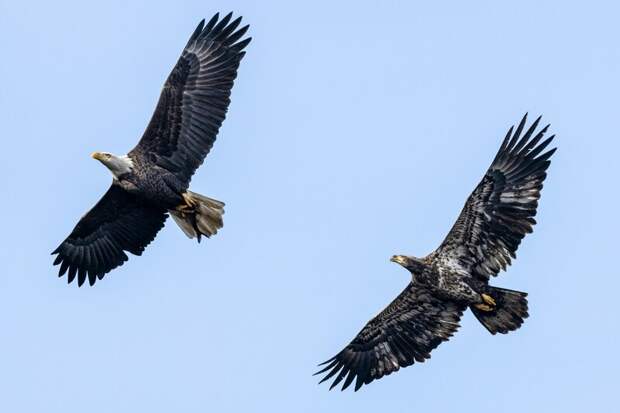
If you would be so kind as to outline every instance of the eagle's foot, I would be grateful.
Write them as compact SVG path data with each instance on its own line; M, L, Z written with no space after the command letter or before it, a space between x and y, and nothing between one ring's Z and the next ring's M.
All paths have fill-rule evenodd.
M190 213L195 210L198 204L189 194L185 193L181 196L183 197L183 201L184 203L176 207L176 210L182 213Z
M474 307L482 311L489 312L494 310L496 306L496 302L495 301L492 297L488 295L483 293L481 296L483 303L479 303L474 305Z
M475 308L485 312L490 312L494 310L494 307L492 307L486 304L475 304L474 306Z
M183 192L182 197L185 203L178 206L176 210L183 212L189 212L195 209L197 205L197 202L188 194Z
M183 204L180 205L176 207L176 211L177 211L183 214L189 213L193 210L192 209L189 205Z
M493 307L497 306L495 301L492 297L488 295L483 293L481 296L485 304L487 304Z

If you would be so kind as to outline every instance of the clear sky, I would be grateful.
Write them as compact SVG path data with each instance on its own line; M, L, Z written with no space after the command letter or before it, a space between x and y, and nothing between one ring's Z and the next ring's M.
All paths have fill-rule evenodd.
M293 2L289 1L89 2L0 0L0 107L1 127L0 174L2 227L0 239L0 412L360 412L491 411L498 412L607 410L616 405L619 365L617 236L620 67L618 7L614 2L456 2ZM315 365L339 352L365 323L404 288L410 274L388 260L395 252L423 256L440 243L496 152L505 131L527 111L551 124L558 148L546 180L534 234L525 238L514 265L492 283L529 292L530 317L521 329L506 336L491 336L468 312L457 335L434 351L432 359L371 384L358 393L333 391L316 384ZM78 288L57 277L50 253L110 185L110 172L88 156L95 149L123 154L134 146L149 120L164 80L200 18L231 10L244 16L254 39L241 66L228 115L211 154L192 182L192 189L226 202L225 227L217 236L197 246L170 221L141 257L134 257L95 286Z

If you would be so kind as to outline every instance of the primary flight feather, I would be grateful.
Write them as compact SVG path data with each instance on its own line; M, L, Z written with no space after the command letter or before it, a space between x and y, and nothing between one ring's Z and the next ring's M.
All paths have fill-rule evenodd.
M218 13L206 23L202 20L191 36L180 57L165 83L154 113L138 145L126 155L118 156L104 152L96 152L91 155L105 165L113 174L113 184L95 206L80 220L71 233L51 254L58 254L53 265L60 265L59 277L67 273L69 283L76 279L80 287L87 279L91 285L128 259L126 251L139 256L162 228L169 213L187 236L200 240L202 235L210 237L223 225L222 218L224 203L189 191L191 177L209 152L227 112L231 91L244 50L252 38L242 39L250 26L240 27L241 17L233 20L231 13L220 19Z
M342 391L355 382L355 390L411 364L425 361L440 343L449 339L459 327L459 319L468 307L491 334L506 333L518 329L528 315L526 293L489 286L489 279L510 264L521 241L536 223L534 218L550 159L556 148L545 151L554 136L542 140L548 125L536 133L540 117L525 131L526 114L514 131L511 127L497 154L481 181L468 198L458 219L439 248L424 258L400 255L393 256L391 260L405 267L412 274L412 280L402 293L378 315L369 321L353 341L334 357L321 364L326 366L315 374L325 374L321 382L334 378L330 389L343 382Z

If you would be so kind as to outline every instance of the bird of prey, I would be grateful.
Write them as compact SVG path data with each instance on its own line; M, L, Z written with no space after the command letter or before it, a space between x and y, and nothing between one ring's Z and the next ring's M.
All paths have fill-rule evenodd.
M129 259L125 252L140 255L162 227L169 213L187 236L200 241L202 235L212 237L223 224L222 218L224 203L193 192L188 189L192 176L211 149L227 111L234 80L246 47L252 38L242 39L250 26L239 27L242 17L232 20L231 12L220 20L218 13L206 23L203 19L192 34L179 59L165 83L154 113L139 143L126 155L118 156L105 152L96 152L91 155L110 170L113 176L112 185L94 207L84 215L67 238L51 254L57 254L53 265L60 265L59 277L68 272L69 284L76 278L80 287L87 278L91 286L106 274Z
M411 282L397 298L367 324L353 340L338 354L320 365L325 367L315 374L326 374L321 383L334 377L330 390L343 380L342 391L355 382L355 392L363 386L412 364L430 358L430 352L453 335L459 327L459 321L464 311L469 307L480 322L491 334L506 333L518 329L528 315L526 293L490 286L489 279L510 264L521 241L535 224L534 218L550 159L556 148L545 151L554 136L541 141L549 125L536 133L540 117L525 131L527 113L515 130L511 127L491 165L480 182L468 198L456 222L439 248L424 258L396 254L390 260L406 268L411 274Z

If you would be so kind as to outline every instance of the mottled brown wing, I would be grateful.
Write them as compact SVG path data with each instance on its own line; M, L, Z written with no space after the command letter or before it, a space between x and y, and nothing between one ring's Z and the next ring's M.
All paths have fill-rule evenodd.
M91 286L111 270L123 264L128 258L124 251L137 255L141 255L145 248L155 237L158 232L163 226L167 217L166 210L154 207L144 203L137 197L127 192L117 185L113 184L95 206L82 217L71 233L52 254L58 254L53 265L60 265L59 277L68 272L68 282L70 283L77 277L79 287L83 284L87 277Z
M484 281L488 281L489 277L497 275L500 269L505 269L516 256L517 249L525 235L531 232L536 222L534 218L550 159L556 148L543 152L552 140L554 136L540 142L549 125L533 135L539 123L540 117L522 134L526 121L527 113L514 132L511 127L491 165L482 180L469 197L458 219L441 245L434 253L440 260L457 262L475 276Z
M205 25L204 20L197 27L164 85L154 114L140 142L129 154L147 163L151 162L172 172L183 181L188 183L196 169L201 165L212 146L226 114L230 100L230 95L240 62L245 53L241 51L250 43L250 38L239 41L246 32L249 26L245 26L236 31L241 21L240 17L231 22L231 13L218 22L218 13Z
M344 379L342 390L347 388L356 378L355 392L364 385L407 366L412 365L415 361L422 362L431 357L429 353L442 342L448 340L458 328L464 307L453 302L441 300L435 297L424 287L418 284L410 283L406 288L392 303L373 319L369 321L352 342L334 357L321 364L326 366L316 374L326 374L321 383L336 375L330 390Z

